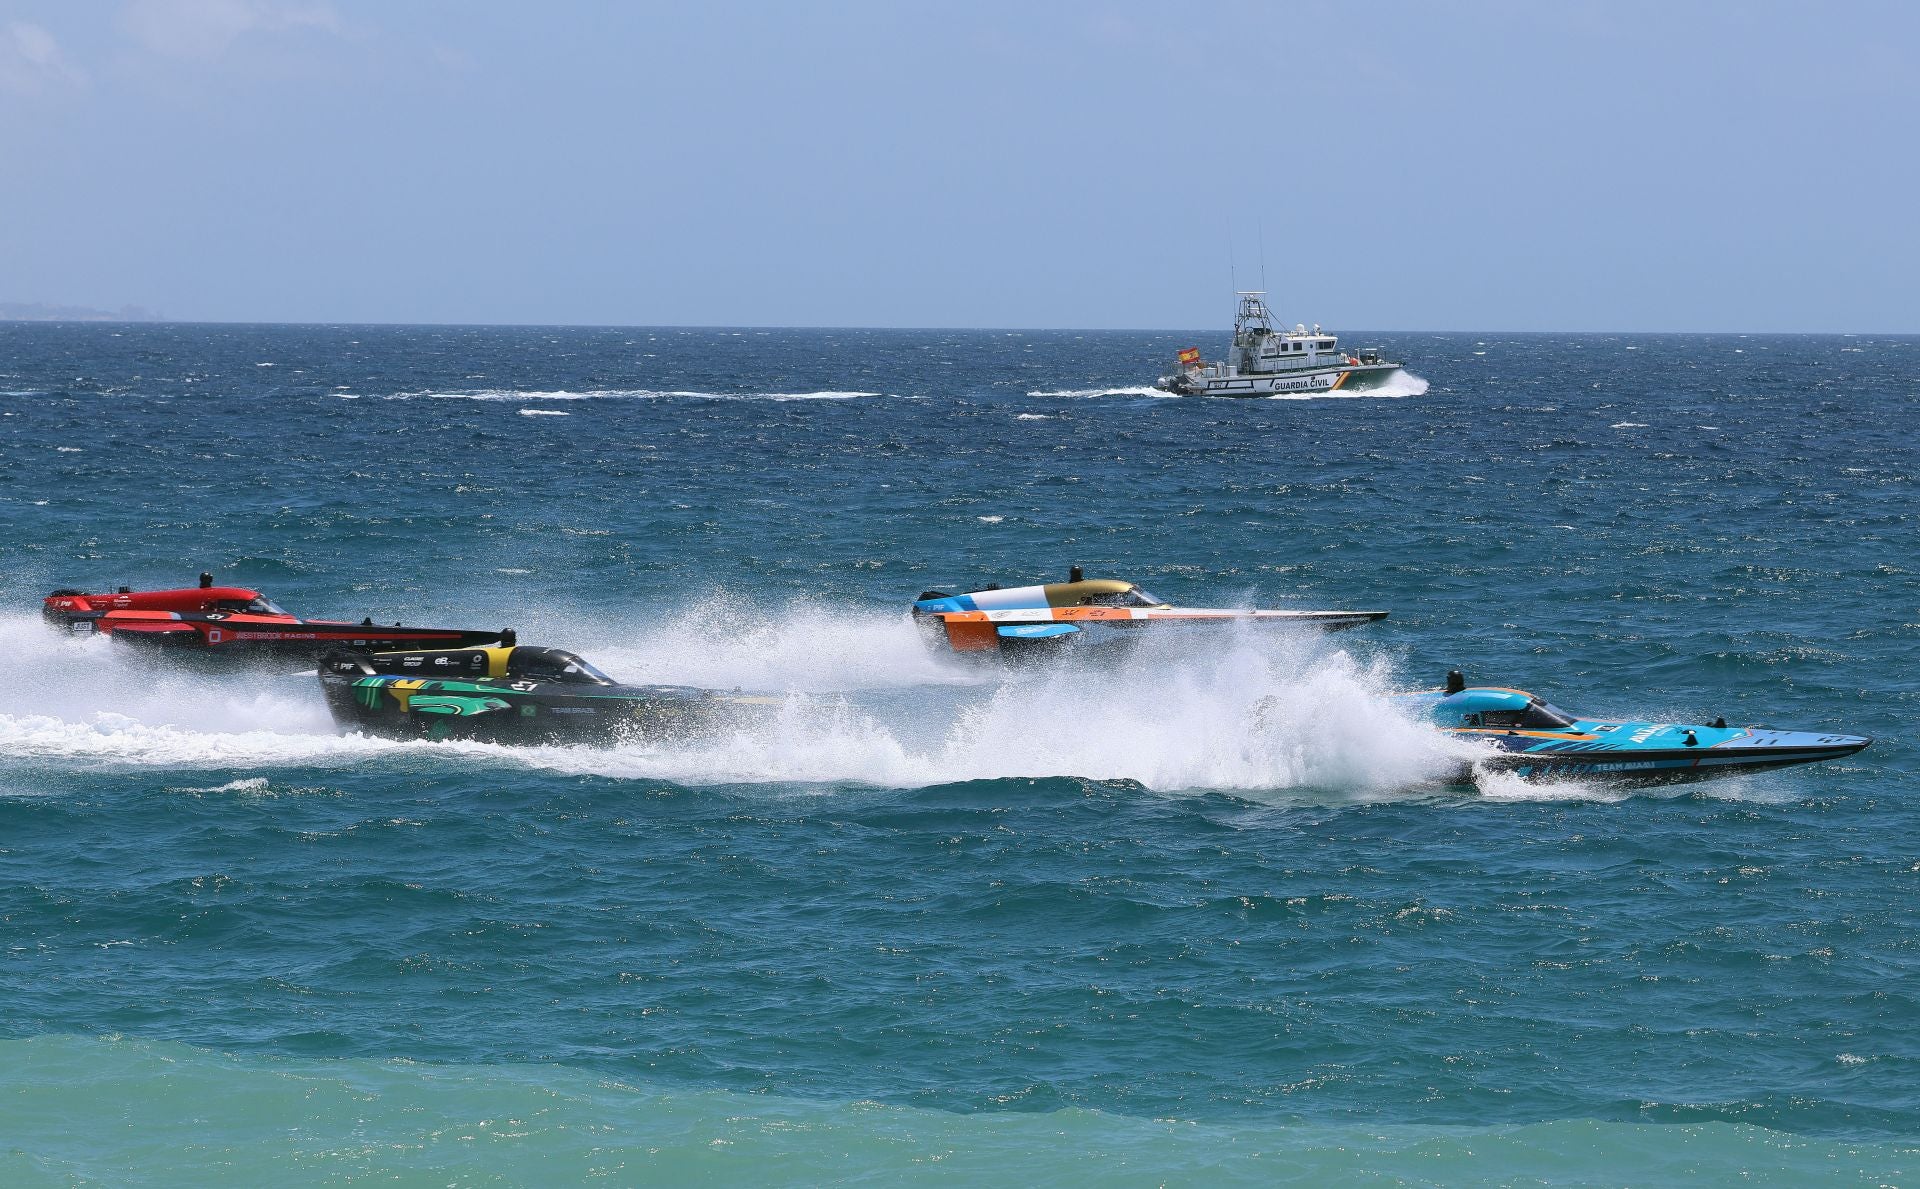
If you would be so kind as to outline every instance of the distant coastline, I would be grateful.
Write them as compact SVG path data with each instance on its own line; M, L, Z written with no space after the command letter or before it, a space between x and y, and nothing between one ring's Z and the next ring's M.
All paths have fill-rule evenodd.
M34 302L0 302L0 321L30 321L151 322L164 320L162 315L138 306L128 305L112 311L80 306L68 306Z

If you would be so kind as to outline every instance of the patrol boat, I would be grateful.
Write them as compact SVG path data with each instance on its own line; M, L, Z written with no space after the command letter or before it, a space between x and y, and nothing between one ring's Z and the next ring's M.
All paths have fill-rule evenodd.
M1179 352L1179 371L1160 378L1154 387L1179 395L1262 397L1324 393L1356 393L1383 387L1403 364L1383 359L1377 348L1363 348L1352 354L1342 352L1334 335L1298 323L1292 332L1275 327L1273 316L1262 299L1264 291L1240 292L1230 356L1225 362L1203 363L1198 347Z

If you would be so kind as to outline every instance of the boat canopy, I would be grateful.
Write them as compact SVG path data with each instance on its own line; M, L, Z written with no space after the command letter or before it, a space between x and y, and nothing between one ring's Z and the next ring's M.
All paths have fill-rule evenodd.
M1469 688L1442 698L1432 707L1433 722L1444 727L1558 729L1568 727L1576 722L1574 716L1524 691L1492 688Z
M514 648L507 661L506 672L509 677L535 681L575 684L614 685L613 680L588 662L571 652L554 648L519 646Z

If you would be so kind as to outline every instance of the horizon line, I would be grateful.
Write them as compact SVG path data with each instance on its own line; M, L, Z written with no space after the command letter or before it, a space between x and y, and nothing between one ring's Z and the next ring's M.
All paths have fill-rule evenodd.
M595 322L507 322L207 319L143 318L25 318L0 316L0 325L40 325L335 327L479 329L583 329L710 331L872 331L1004 333L1114 333L1203 335L1229 333L1223 328L1024 326L905 326L797 324L694 324ZM1835 336L1920 337L1920 330L1702 330L1680 329L1642 330L1610 329L1492 329L1434 328L1390 329L1374 327L1348 331L1336 329L1324 331L1337 336L1348 334L1638 335Z

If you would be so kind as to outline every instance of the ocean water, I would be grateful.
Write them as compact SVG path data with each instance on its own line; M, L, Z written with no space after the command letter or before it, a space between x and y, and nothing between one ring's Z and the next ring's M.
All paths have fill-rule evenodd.
M1902 1184L1920 1167L1920 786L1915 766L1920 339L1882 337L1369 335L1414 372L1383 397L1241 401L1162 398L1146 387L1190 333L0 325L0 1183L35 1184L718 1182L1177 1184ZM203 568L310 615L517 628L523 641L573 647L619 678L765 690L783 699L767 729L690 743L590 749L380 742L335 733L310 676L156 668L42 626L37 601L53 587L184 586ZM1460 753L1387 700L1455 668L1595 714L1830 728L1878 737L1847 762L1653 790L1450 779ZM1338 635L1231 632L1038 671L965 666L926 653L904 612L919 591L1057 579L1075 563L1192 604L1391 610L1383 624Z

